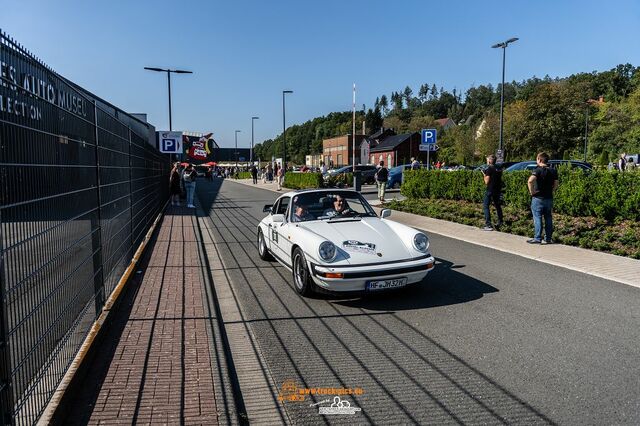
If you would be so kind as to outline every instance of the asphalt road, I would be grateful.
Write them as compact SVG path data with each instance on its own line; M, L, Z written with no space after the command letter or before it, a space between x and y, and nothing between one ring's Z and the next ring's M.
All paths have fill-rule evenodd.
M247 321L258 342L265 361L276 383L294 382L299 388L332 387L363 388L363 395L344 397L354 406L363 410L353 415L324 416L308 404L328 399L324 396L284 404L293 423L540 424L640 424L640 290L437 235L431 235L432 248L439 264L420 287L375 296L342 298L323 296L303 300L294 290L290 272L275 262L262 262L256 253L255 228L263 216L262 206L275 200L274 193L228 181L198 182L197 194L213 222L213 237Z

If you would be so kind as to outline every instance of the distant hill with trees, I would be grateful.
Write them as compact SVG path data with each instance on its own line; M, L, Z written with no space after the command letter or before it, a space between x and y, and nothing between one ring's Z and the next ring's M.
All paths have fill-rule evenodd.
M597 164L606 164L621 152L640 153L640 68L625 63L605 72L578 73L565 78L533 77L524 81L505 83L504 146L507 160L521 160L534 158L537 151L545 150L555 158L582 158L584 149L585 119L589 115L588 160ZM367 133L371 134L383 126L395 129L399 133L418 131L423 128L439 126L434 120L449 117L459 125L439 135L439 159L452 163L471 164L481 162L484 156L495 151L498 145L500 97L501 85L494 87L490 84L470 88L463 94L425 83L420 86L416 95L408 85L402 90L378 97L371 109L357 111L356 133L362 133L362 121L366 122ZM305 154L321 154L323 139L352 132L352 113L348 111L331 113L287 128L287 157L297 163L303 163ZM264 159L282 156L282 134L255 146L255 156Z

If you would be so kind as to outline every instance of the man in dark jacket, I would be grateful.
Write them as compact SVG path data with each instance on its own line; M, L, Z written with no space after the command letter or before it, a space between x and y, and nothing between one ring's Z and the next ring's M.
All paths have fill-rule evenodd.
M501 206L502 174L502 169L496 167L496 156L492 154L487 157L487 163L488 167L483 171L484 175L484 181L486 188L483 205L485 221L485 226L482 230L489 231L493 231L490 210L490 205L492 202L496 210L498 220L496 224L496 228L500 228L503 223L503 214Z
M552 218L553 194L558 186L558 173L556 169L549 167L549 155L543 151L537 155L537 168L533 170L528 182L528 188L532 197L531 208L534 224L534 238L526 241L527 243L534 244L552 244L553 225ZM543 242L542 238L542 222L543 216L545 223L545 238Z
M251 173L253 181L253 184L257 184L257 180L258 172L257 167L254 165L252 165L251 169Z

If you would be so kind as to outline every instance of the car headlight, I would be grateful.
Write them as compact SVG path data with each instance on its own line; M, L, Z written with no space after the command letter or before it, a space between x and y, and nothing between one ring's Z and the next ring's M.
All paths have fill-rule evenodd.
M336 256L337 251L335 245L329 241L325 241L320 244L318 251L319 255L321 259L328 262L333 260Z
M415 249L421 252L425 252L428 250L429 246L429 240L427 236L422 233L418 233L414 236L413 240L413 244Z

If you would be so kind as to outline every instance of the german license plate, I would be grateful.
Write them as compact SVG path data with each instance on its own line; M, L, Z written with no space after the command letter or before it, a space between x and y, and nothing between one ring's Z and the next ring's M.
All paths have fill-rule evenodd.
M384 280L370 281L366 282L366 289L372 291L389 289L402 287L407 284L407 277L391 279Z

